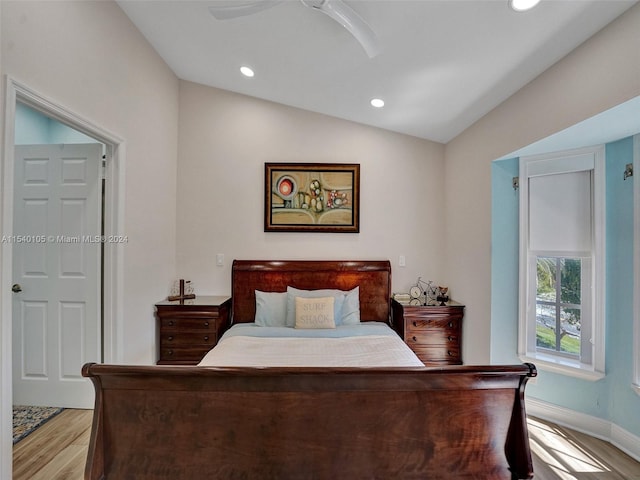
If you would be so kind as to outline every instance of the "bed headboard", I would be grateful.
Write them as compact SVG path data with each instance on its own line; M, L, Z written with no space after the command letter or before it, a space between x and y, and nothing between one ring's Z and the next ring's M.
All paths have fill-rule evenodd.
M299 260L271 261L251 260L234 260L232 267L232 323L240 323L253 322L255 315L255 290L270 292L285 292L288 286L308 290L331 288L345 291L359 286L361 321L374 321L389 322L390 314L391 284L391 266L389 261L329 261Z

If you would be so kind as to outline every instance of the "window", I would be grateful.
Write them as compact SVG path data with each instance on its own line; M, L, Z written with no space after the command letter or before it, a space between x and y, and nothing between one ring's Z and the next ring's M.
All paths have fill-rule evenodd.
M589 330L590 322L583 322L582 313L583 305L590 305L590 291L583 291L582 285L589 285L590 258L570 257L546 257L536 256L536 273L537 277L536 290L536 350L565 356L569 358L584 359L590 356L589 342L583 342L582 337L590 338Z
M520 298L519 355L523 360L532 361L540 368L592 379L602 378L604 373L604 147L520 158Z

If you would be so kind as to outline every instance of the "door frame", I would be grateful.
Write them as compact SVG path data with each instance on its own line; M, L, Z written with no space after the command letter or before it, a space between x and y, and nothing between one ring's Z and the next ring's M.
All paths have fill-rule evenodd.
M4 235L10 236L13 232L13 218L14 144L16 103L20 102L106 145L107 159L105 173L107 180L105 188L104 211L105 236L121 234L124 230L125 168L125 143L123 139L77 114L7 75L5 80L4 145L0 167L0 238ZM12 291L12 260L13 250L10 242L0 243L0 392L0 478L11 478L13 445L11 440L12 422ZM102 337L105 363L122 363L123 341L123 294L124 244L104 242L103 288L103 332Z

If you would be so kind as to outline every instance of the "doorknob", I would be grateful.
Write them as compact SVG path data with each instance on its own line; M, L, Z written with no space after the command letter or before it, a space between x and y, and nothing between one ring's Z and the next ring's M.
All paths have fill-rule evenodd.
M17 284L13 284L12 288L12 292L17 293L22 292L22 288L21 285L16 283Z

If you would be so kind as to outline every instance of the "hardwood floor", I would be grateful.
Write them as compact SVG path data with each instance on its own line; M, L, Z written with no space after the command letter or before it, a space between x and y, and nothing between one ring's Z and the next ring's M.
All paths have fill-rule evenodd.
M13 480L79 480L83 479L93 411L67 409L62 412L16 444L13 448Z
M534 418L529 418L529 430L536 480L640 480L640 463L619 450L609 443L581 433ZM92 414L91 410L70 410L65 410L14 446L13 453L14 480L82 480L88 445Z
M549 422L530 417L528 421L529 436L535 475L535 480L640 480L640 463L617 448L610 443L576 431L556 425Z

